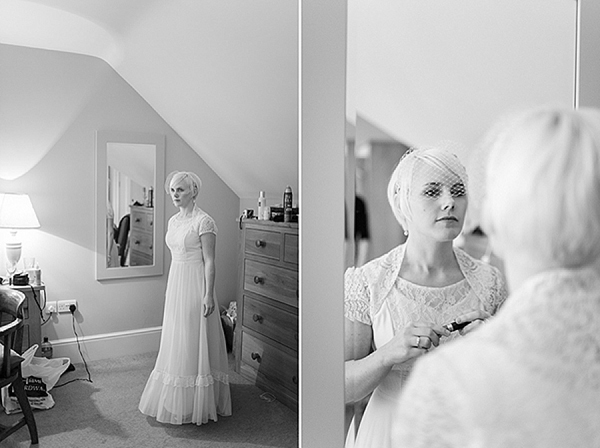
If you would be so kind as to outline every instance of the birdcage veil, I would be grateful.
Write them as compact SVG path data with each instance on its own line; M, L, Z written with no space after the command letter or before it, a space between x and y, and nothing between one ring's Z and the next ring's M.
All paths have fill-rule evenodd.
M202 182L198 175L192 172L178 171L172 171L167 177L165 183L165 189L167 193L170 193L170 186L172 182L179 182L183 180L187 181L194 192L194 199L198 193L202 186Z
M388 185L388 200L395 217L402 227L406 229L407 222L412 219L411 196L415 194L422 194L427 198L434 199L442 194L450 194L454 197L466 196L469 190L468 185L469 181L466 169L458 156L463 157L466 153L466 148L458 142L442 141L432 146L412 147L403 155L391 176Z

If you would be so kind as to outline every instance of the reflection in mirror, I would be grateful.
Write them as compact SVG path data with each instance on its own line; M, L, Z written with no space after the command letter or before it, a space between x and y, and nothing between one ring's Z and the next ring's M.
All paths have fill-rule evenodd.
M108 233L107 268L150 265L154 264L152 244L154 213L153 200L155 185L155 167L156 149L155 145L109 142L107 146L107 183Z
M356 128L357 142L354 155L356 168L354 173L356 202L355 227L363 230L356 232L356 255L353 266L361 266L369 260L380 256L405 241L405 237L389 206L386 193L387 185L393 170L408 146L394 138L370 122L359 114L356 119L357 124Z
M105 131L97 131L97 211L97 279L122 278L162 274L162 218L164 211L164 197L162 190L164 179L164 136L159 135Z
M350 216L354 216L355 212L355 205L354 198L355 184L354 180L355 164L354 150L355 140L355 125L347 120L346 125L345 164L345 200L344 209L345 213L344 250L344 258L345 268L354 265L356 249L355 240L351 235L356 235L355 226L355 219L350 219Z
M348 102L353 105L355 128L354 152L348 155L355 167L352 181L355 185L354 191L346 190L346 202L353 194L359 197L366 213L368 236L362 244L356 241L356 256L349 265L357 265L383 254L405 240L387 202L385 188L394 166L409 146L434 144L442 140L453 140L464 146L462 161L469 169L478 168L476 150L489 126L501 116L517 109L548 103L572 107L574 88L576 2L535 0L527 3L516 0L501 2L483 2L476 0L450 0L432 5L411 1L389 2L381 0L368 4L354 0L349 2L348 39L349 57L353 62L348 65ZM473 202L469 205L468 230L476 229L478 222L478 205Z
M376 0L369 2L350 0L348 4L349 18L348 22L349 56L354 62L348 69L349 102L353 103L355 114L354 151L348 154L347 166L355 166L346 172L355 188L346 190L346 204L360 196L363 202L368 232L361 250L357 239L355 255L345 266L358 266L389 251L404 242L403 230L393 216L388 203L386 189L392 171L409 146L433 145L443 140L457 141L467 149L460 155L468 170L477 167L477 149L490 125L503 115L518 109L549 103L573 107L577 2L558 0L508 0L501 2L474 0L448 0L437 2L395 1ZM475 258L488 259L494 264L501 262L489 254L487 238L475 231L459 242ZM350 442L358 429L369 396L365 400L347 405L346 431ZM478 230L477 203L473 205L465 230ZM354 359L352 342L346 334L346 359ZM355 228L357 214L348 212L346 228Z

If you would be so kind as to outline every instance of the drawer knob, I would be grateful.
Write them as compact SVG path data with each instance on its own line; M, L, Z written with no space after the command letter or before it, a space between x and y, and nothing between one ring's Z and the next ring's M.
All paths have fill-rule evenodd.
M136 218L135 221L137 223L141 222L141 219L140 218Z
M253 278L255 284L263 284L264 282L264 278L263 278L259 276L254 276L254 280Z
M261 315L257 314L253 314L253 321L256 322L262 323L263 319L263 317Z
M261 358L260 354L256 353L257 352L252 352L251 355L251 359L257 361L259 363L260 363L262 358Z
M134 242L135 245L139 245L140 243L140 241L136 240Z
M297 376L293 376L292 379L293 384L298 385L298 378Z
M265 241L259 240L261 239L259 239L255 241L255 245L257 248L264 247L266 245Z

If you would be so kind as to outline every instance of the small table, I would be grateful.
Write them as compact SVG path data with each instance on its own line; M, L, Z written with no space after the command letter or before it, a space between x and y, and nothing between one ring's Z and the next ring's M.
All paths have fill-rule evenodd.
M26 297L23 307L23 338L22 351L26 350L34 344L39 345L34 356L41 356L41 318L46 301L45 284L39 286L29 285L20 286L12 285L4 285L24 293Z

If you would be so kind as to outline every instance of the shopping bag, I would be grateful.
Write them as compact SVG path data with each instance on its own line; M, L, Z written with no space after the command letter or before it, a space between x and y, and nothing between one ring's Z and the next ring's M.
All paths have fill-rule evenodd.
M22 373L24 380L24 388L32 409L49 409L53 407L55 403L53 398L49 392L56 384L62 374L66 371L70 364L70 358L57 358L49 359L42 357L35 357L34 355L39 345L35 344L21 355L24 359L21 365ZM12 386L3 387L1 392L2 404L7 414L22 412Z

